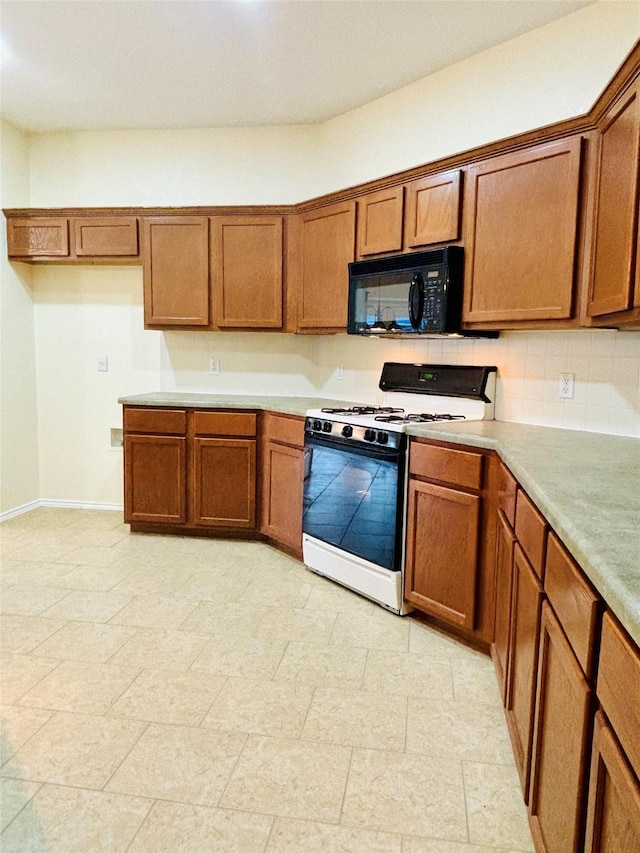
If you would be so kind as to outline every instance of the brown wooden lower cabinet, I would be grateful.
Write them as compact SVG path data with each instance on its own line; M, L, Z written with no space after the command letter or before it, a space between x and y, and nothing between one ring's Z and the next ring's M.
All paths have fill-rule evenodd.
M590 777L586 835L584 849L586 853L638 853L640 849L640 784L630 767L604 714L600 710L595 716Z
M532 761L529 796L530 823L537 849L549 853L578 853L582 848L585 782L588 759L591 717L591 689L554 612L545 600L542 606Z
M509 689L509 664L512 586L513 568L516 538L512 528L503 512L499 510L496 540L496 559L494 635L491 651L503 702L506 703Z
M304 418L276 416L270 413L264 416L262 438L260 447L261 457L261 502L261 516L260 531L276 544L298 557L302 558L302 516L304 473Z
M479 537L480 497L457 490L411 479L409 486L407 532L407 557L405 587L405 597L425 612L470 630L474 628Z
M125 523L141 522L180 525L186 522L186 436L126 434L124 440L125 478Z
M506 706L506 716L525 801L528 801L529 780L538 653L538 642L542 602L544 595L542 585L518 543L515 548L512 597L508 696Z
M488 649L493 638L496 524L497 458L490 453L469 447L419 438L411 438L409 457L409 476L406 522L406 567L403 596L418 609L438 623L473 643L477 643Z
M256 520L256 439L212 438L196 436L193 441L193 484L192 519L194 524L207 527L229 527L254 529Z
M255 413L202 411L196 410L124 406L125 522L131 524L134 531L149 529L149 525L164 527L170 532L202 532L206 530L253 531L256 526L257 441Z

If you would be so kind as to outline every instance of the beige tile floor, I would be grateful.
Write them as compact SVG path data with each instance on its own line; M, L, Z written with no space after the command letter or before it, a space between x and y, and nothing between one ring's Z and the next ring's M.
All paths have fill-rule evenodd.
M2 629L2 837L2 853L214 852L480 853L533 850L491 661L409 617L401 618L307 571L301 564L264 544L131 535L117 512L41 508L1 524L2 582L0 606Z

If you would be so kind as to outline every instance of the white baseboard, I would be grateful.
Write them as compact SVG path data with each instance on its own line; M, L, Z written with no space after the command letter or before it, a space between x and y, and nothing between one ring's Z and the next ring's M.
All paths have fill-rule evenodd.
M0 513L0 523L37 508L41 505L39 500L35 500L11 509L4 512Z
M72 501L44 499L30 502L6 511L0 514L0 523L27 512L40 507L48 507L74 509L103 510L123 511L123 504L87 502L83 501Z

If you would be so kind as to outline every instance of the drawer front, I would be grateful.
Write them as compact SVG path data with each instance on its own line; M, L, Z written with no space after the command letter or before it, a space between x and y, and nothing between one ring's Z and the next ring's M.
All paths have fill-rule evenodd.
M194 434L206 436L244 436L255 437L256 431L257 418L256 413L208 411L194 411L193 420Z
M609 614L605 613L603 622L597 688L597 695L605 713L609 719L636 775L640 778L640 650L623 632Z
M263 435L269 439L277 442L302 448L304 444L304 418L298 417L294 417L288 418L268 413L263 416Z
M548 538L544 583L545 591L576 656L585 674L591 679L594 669L594 646L600 600L584 577L581 571L553 533Z
M101 218L77 218L73 220L75 248L76 255L85 257L137 256L139 251L138 240L138 220L134 217L123 217L114 216Z
M517 481L505 465L501 462L498 477L498 505L513 528L515 524L516 501L517 487Z
M547 532L547 526L544 518L537 509L532 502L522 490L518 490L516 500L516 510L515 529L516 537L527 556L534 570L540 579L543 579Z
M482 488L483 455L481 454L412 441L410 452L410 474L450 483L466 488L478 490Z
M133 408L125 407L124 412L124 432L176 435L186 435L186 411L155 408Z
M68 220L65 218L32 217L21 219L13 218L7 219L7 231L8 253L9 257L49 257L56 256L65 257L69 255Z

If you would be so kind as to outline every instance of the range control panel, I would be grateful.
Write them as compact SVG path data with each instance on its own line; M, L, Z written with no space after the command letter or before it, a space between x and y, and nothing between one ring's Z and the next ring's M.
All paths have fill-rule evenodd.
M308 417L305 422L305 435L317 435L349 442L360 443L366 445L398 449L402 440L402 433L383 428L385 425L381 424L379 428L368 425L360 425L339 421Z

